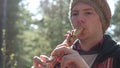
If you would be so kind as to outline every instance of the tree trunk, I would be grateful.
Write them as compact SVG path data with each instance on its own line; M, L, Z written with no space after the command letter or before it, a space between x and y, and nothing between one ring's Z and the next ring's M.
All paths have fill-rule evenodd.
M3 0L0 0L0 68L3 68L3 56L1 48L2 48L2 41L3 43L2 36L2 27L3 23L2 25L3 13Z

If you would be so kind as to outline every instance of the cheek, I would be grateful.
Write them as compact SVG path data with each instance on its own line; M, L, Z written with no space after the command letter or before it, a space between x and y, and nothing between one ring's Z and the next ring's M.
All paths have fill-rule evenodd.
M102 23L99 17L100 16L98 16L94 17L92 20L91 18L92 21L94 26L97 27L97 28L102 26Z
M87 26L90 31L101 31L102 27L102 25L100 19L96 17L97 18L92 19L94 18L92 18L88 20L87 21Z
M79 22L75 19L71 18L71 23L73 28L77 28L81 26L82 24L83 23Z
M102 23L100 19L97 19L95 27L96 26L98 26L98 28L102 29Z
M76 27L77 23L76 22L72 17L71 20L71 24L73 28Z
M102 29L102 25L100 20L97 20L97 21L93 23L93 29L96 31L100 31L101 33Z

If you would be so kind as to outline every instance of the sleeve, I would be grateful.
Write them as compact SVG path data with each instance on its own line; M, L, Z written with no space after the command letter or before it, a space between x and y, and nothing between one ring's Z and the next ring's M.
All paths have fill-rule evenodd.
M120 45L117 45L118 48L116 49L113 55L113 68L120 68Z

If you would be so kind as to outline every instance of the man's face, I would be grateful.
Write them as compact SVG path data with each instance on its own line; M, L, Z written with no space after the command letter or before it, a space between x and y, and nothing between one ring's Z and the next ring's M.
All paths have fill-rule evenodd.
M103 34L101 21L98 14L96 12L94 8L86 4L82 3L78 3L72 8L71 13L71 19L73 30L75 28L82 27L83 29L83 30L79 37L80 40L84 40L84 39L96 37L98 34Z

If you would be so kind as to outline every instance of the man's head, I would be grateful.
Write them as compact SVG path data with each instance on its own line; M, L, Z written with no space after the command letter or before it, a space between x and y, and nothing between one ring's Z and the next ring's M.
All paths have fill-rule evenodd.
M105 33L105 32L109 26L110 24L111 16L111 12L108 4L106 0L71 0L70 5L70 12L74 6L78 3L85 3L91 6L95 9L101 20L102 24L103 33Z

